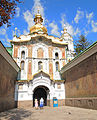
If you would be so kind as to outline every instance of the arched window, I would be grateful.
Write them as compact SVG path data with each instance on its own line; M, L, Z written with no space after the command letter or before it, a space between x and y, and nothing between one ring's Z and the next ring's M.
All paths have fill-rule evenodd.
M22 51L21 54L21 58L25 58L25 51Z
M61 89L61 84L59 82L57 85L57 89Z
M58 59L59 58L58 53L57 51L55 54L55 59Z
M23 90L23 84L19 84L18 88L19 90Z
M42 67L42 62L40 62L42 61L38 62L38 70L41 70L43 66Z
M59 69L59 62L56 62L56 71L60 70Z
M24 61L21 61L21 70L24 70L24 63L25 65Z

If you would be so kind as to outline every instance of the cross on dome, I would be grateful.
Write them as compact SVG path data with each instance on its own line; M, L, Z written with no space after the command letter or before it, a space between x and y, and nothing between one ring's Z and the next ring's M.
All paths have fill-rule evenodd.
M64 26L63 33L66 33L67 31L65 23Z
M39 8L37 11L37 14L36 14L34 19L35 25L33 25L30 29L30 33L38 33L47 34L47 29L42 25L43 19L40 13L39 12Z
M39 13L39 8L38 10L38 15Z
M43 19L40 13L39 14L39 10L38 8L38 12L35 16L34 20L35 24L42 24L43 20Z

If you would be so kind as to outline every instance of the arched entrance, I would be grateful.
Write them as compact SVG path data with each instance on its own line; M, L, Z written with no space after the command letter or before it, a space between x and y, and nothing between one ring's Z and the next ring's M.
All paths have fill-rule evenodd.
M40 104L40 102L41 96L44 100L44 106L47 106L48 105L47 101L48 102L47 98L49 94L49 89L47 87L43 86L39 86L35 88L33 94L34 92L33 97L33 106L35 106L35 102L34 104L35 99L37 99L39 104Z

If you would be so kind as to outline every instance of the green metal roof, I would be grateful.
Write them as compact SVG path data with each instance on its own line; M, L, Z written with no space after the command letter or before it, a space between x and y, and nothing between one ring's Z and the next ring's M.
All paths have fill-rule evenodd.
M9 53L12 57L13 48L11 47L6 47L6 49Z

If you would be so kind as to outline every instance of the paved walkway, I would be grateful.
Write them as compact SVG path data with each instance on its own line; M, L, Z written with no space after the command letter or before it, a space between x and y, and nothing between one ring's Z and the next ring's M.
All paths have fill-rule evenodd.
M65 106L63 107L54 108L50 107L44 107L44 109L40 110L41 109L35 110L34 108L30 109L32 108L26 109L14 109L4 112L0 113L0 120L97 120L97 110L84 109L80 108L72 107Z

